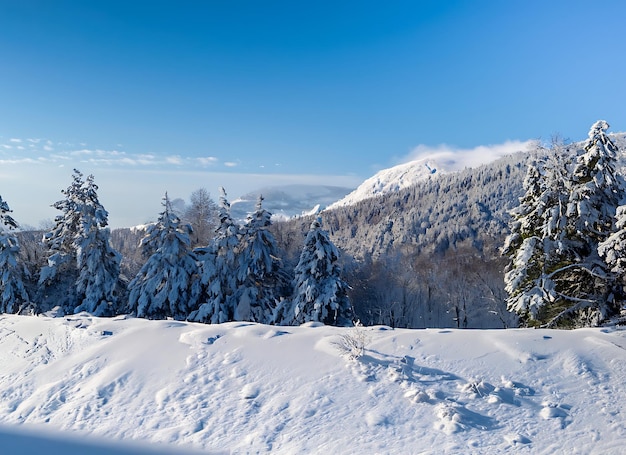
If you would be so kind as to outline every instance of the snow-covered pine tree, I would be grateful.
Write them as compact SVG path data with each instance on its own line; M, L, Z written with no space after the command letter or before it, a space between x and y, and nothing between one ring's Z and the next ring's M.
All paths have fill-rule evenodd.
M284 286L281 280L280 263L275 238L268 229L271 224L271 213L262 208L263 197L259 196L256 206L256 210L248 215L246 222L242 229L239 251L237 256L238 268L238 285L234 296L235 306L234 319L265 323L274 323L274 312L280 291Z
M304 244L300 259L295 269L294 292L290 314L285 315L284 323L291 323L300 324L310 321L317 321L329 325L352 325L353 315L353 310L347 294L348 285L342 280L338 263L339 253L335 245L329 240L328 232L321 228L321 219L317 218L311 225Z
M0 196L0 313L32 313L34 309L32 305L24 284L24 279L26 276L25 268L20 264L19 259L20 246L17 238L12 231L18 228L18 224L9 214L11 211L7 203Z
M73 246L76 251L78 274L76 283L77 295L79 304L75 312L86 311L96 316L111 316L117 313L119 306L119 279L121 255L111 247L109 238L110 234L108 227L108 213L99 201L93 175L88 175L76 198L75 209L79 216L79 222L78 231L74 237Z
M230 205L224 188L220 186L219 211L219 224L210 247L197 250L200 261L201 280L203 291L202 303L197 310L191 312L188 319L191 321L209 323L222 323L234 320L235 304L233 296L237 289L237 264L236 260L239 249L240 228L230 215Z
M554 144L550 151L540 146L533 153L533 158L529 161L523 185L525 193L520 199L520 204L511 211L510 233L504 242L503 253L512 259L505 273L505 288L508 294L507 308L520 316L523 323L528 323L537 319L540 309L554 300L554 282L549 271L560 262L560 246L565 233L566 220L565 213L569 178L567 149L560 144Z
M173 211L166 192L162 203L164 208L155 224L151 225L140 244L140 248L152 253L137 275L129 284L129 307L137 316L152 319L164 319L169 317L179 320L185 320L197 303L200 288L199 284L198 267L195 256L190 249L189 233L191 229L188 225L182 223Z
M576 327L597 325L618 310L614 297L616 286L615 279L599 256L598 247L609 235L613 229L613 216L623 191L615 173L615 155L617 148L605 132L609 125L604 121L598 121L591 128L589 136L575 162L569 166L566 162L561 166L541 166L544 174L553 176L538 186L545 189L541 194L554 194L552 198L535 197L530 184L526 185L528 201L521 200L521 207L513 211L512 232L505 246L505 251L513 260L505 278L509 308L520 315L523 322L551 327ZM564 167L570 172L546 172ZM532 215L541 210L542 216Z
M619 312L619 307L615 301L615 293L617 285L614 275L609 272L604 261L599 257L598 247L614 230L615 213L623 194L623 187L616 174L615 168L618 149L606 132L609 127L607 121L601 120L592 125L588 139L584 145L584 152L578 158L573 170L571 191L566 213L568 221L567 230L570 264L563 264L555 279L558 297L545 316L549 326L597 326L601 321Z
M65 198L51 205L63 213L55 218L55 224L52 230L44 235L43 240L44 246L48 249L47 258L47 265L40 270L39 281L39 310L46 310L53 306L59 306L66 315L72 313L78 302L74 284L78 276L78 271L76 265L76 251L74 245L74 241L80 227L80 215L76 208L77 200L84 182L82 173L74 168L71 186L61 191Z

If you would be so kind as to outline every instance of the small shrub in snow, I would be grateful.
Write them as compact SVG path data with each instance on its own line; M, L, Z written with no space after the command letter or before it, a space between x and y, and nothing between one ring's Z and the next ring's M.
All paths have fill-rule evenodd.
M341 355L345 356L351 360L356 360L362 357L365 353L366 347L372 339L361 323L357 321L354 328L349 333L341 334L333 344L337 349Z

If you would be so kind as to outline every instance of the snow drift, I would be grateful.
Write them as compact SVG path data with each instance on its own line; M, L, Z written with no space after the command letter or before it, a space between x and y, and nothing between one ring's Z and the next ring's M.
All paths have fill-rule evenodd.
M626 399L626 329L534 330L412 330L383 327L339 328L310 323L299 327L279 327L250 323L204 324L124 318L96 318L84 313L61 318L2 315L0 324L0 441L11 441L11 434L42 434L41 428L67 435L69 440L159 443L161 449L179 453L188 450L234 453L529 453L621 453L626 445L626 425L622 407ZM67 444L69 453L80 453L81 444Z

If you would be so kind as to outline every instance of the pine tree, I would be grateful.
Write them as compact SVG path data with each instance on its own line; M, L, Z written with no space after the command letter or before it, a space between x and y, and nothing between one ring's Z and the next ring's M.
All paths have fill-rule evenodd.
M294 293L291 310L283 322L300 324L311 321L317 321L329 325L352 325L353 311L347 295L348 286L340 277L340 268L338 264L339 253L336 247L329 239L328 232L321 228L321 219L317 218L311 225L304 244L300 259L295 269L294 288Z
M65 198L51 205L63 213L55 218L55 224L52 230L44 235L43 242L48 251L47 256L47 265L40 270L39 281L40 303L42 311L53 305L58 305L65 314L71 314L78 303L75 285L78 276L76 252L74 241L79 231L80 221L80 215L76 207L83 182L83 174L74 168L71 186L61 191Z
M614 296L616 289L615 278L609 272L598 254L598 246L607 239L613 229L613 216L623 191L616 177L615 166L617 148L606 133L607 123L599 120L592 127L587 139L574 164L563 158L543 163L534 170L530 167L525 184L526 194L520 201L520 206L513 211L512 231L505 245L505 252L512 260L505 277L509 309L518 313L524 323L558 327L594 326L617 311Z
M219 202L219 223L216 234L210 247L199 250L201 269L201 282L204 289L202 303L197 310L193 311L189 316L190 321L209 323L221 323L234 320L235 312L235 302L233 296L237 289L237 256L239 249L240 228L230 215L230 205L227 199L226 191L221 186Z
M244 320L271 324L274 320L274 312L279 296L280 289L284 286L281 279L279 258L275 238L268 229L271 224L271 213L262 208L263 197L259 196L255 212L249 214L243 229L237 257L238 261L238 285L233 298L236 304L234 316L235 320Z
M179 320L185 320L195 306L199 295L198 267L195 256L190 250L189 234L191 229L188 225L182 224L178 217L173 211L166 192L163 201L164 208L155 224L150 226L146 235L140 243L140 247L151 254L147 261L129 285L129 305L131 309L137 316L152 319L164 319L169 317Z
M113 316L118 310L119 303L118 296L118 286L120 269L121 255L111 247L109 238L110 233L107 227L108 223L108 213L100 203L97 194L97 187L91 174L83 184L76 199L75 209L79 216L79 222L78 231L74 237L73 246L76 251L78 274L76 285L79 305L74 312L86 311L96 316Z
M0 196L0 312L5 313L30 313L34 310L24 284L24 279L26 276L25 269L19 262L20 245L17 238L12 231L18 228L18 224L9 214L11 211L7 203Z
M535 152L537 156L529 162L523 185L525 193L520 199L520 204L511 211L510 233L505 242L503 253L511 258L511 262L505 274L505 288L509 295L507 301L508 309L517 313L524 323L537 318L539 311L554 299L554 284L551 273L555 265L561 262L561 253L567 220L565 214L566 210L569 178L567 149L558 144L553 144L552 150L546 150L541 147Z

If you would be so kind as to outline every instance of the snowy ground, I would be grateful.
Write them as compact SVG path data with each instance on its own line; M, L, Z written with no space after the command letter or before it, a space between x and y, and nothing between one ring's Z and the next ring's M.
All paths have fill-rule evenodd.
M4 451L19 445L19 453L76 454L120 453L128 454L188 453L199 449L217 453L391 453L441 453L623 454L626 443L626 330L586 329L571 331L529 330L409 330L380 327L357 329L307 326L275 327L246 323L211 325L121 318L101 319L83 315L53 319L2 315L0 321L0 442ZM365 353L358 361L341 354L336 344L344 334L367 341Z

